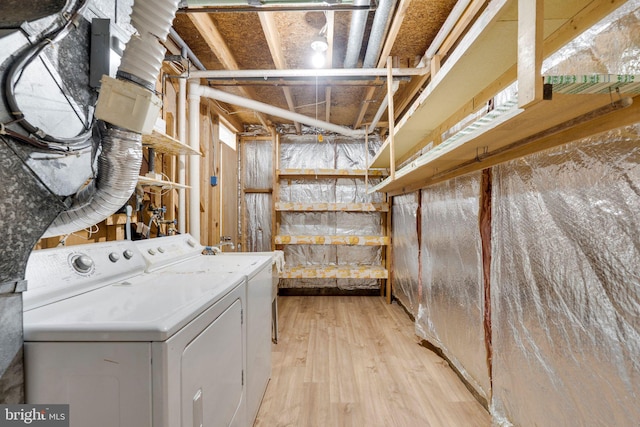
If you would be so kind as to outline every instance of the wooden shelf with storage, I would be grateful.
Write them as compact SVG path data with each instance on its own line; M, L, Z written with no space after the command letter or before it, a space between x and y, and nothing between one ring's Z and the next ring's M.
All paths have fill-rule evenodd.
M536 4L513 0L496 0L489 3L441 66L432 73L430 82L396 125L393 132L369 164L370 168L391 168L391 176L370 190L394 195L416 190L425 186L550 147L554 141L568 141L557 136L576 137L593 134L637 120L636 100L621 113L619 104L609 108L619 95L615 92L598 93L555 91L551 100L543 100L543 81L540 72L541 61L621 5L623 1L600 2L595 0L580 0L568 2L544 1ZM443 133L469 115L484 107L491 98L516 80L519 84L519 99L514 107L464 135L442 140ZM539 7L532 12L518 14L518 7ZM528 47L518 49L519 43ZM405 162L401 170L395 168ZM431 150L424 152L431 145Z
M151 134L145 135L142 136L142 141L143 147L152 148L160 152L173 155L197 155L202 156L201 151L196 150L174 138L158 131L154 129Z
M187 189L192 188L187 185L183 185L170 181L162 180L149 177L145 176L138 176L138 184L144 186L160 188L165 189L182 188Z
M389 212L389 203L322 203L324 202L308 203L278 202L275 205L275 210L282 212L323 212L321 211L330 212Z
M277 245L338 245L361 246L387 246L390 242L389 236L349 235L274 235L274 243Z
M282 249L288 245L330 245L351 246L379 246L385 248L390 247L390 238L388 234L388 219L390 208L387 202L374 203L370 202L357 203L359 202L344 203L316 201L302 202L281 202L277 196L274 200L274 216L275 220L273 242L275 248ZM327 212L336 213L347 212L357 214L379 213L381 218L380 229L380 235L318 235L314 234L292 235L287 235L280 232L281 215L296 213L311 213L314 212ZM382 265L338 265L331 263L323 265L286 265L285 269L280 275L280 279L360 279L381 280L381 293L385 292L389 275L387 267L387 261L388 249L382 249ZM365 184L370 176L383 178L388 173L383 170L341 169L275 169L274 195L279 196L280 181L288 181L289 185L316 179L355 179Z
M323 266L299 266L285 267L284 271L280 274L280 278L292 279L313 278L340 279L388 279L388 271L383 267L351 265L340 265L336 266L328 265Z

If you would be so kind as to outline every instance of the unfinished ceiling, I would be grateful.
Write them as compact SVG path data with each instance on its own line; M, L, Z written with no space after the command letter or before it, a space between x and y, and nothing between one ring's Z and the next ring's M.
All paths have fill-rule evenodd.
M412 68L417 66L455 4L457 0L365 0L316 2L312 1L238 1L189 2L179 11L174 22L174 29L207 70L274 70L278 69L307 70L313 68L311 59L314 52L310 45L314 39L326 37L328 48L324 54L324 69L343 69L347 53L351 55L347 64L356 62L353 68L362 68L370 39L380 38L379 46L372 46L367 60L376 68L385 68L387 59L391 55L394 68ZM308 75L290 78L250 78L228 77L208 80L209 86L317 119L349 127L361 128L372 122L387 92L386 77L349 76L321 77ZM240 122L245 125L274 124L294 124L292 121L251 111L244 108L215 101L221 112L232 123ZM399 79L400 89L396 94L395 103L402 104L415 95L426 79L422 76L407 76ZM377 13L382 24L382 31L376 30L374 23ZM386 112L380 120L380 127L386 127L387 117ZM362 41L358 44L358 33L362 33ZM385 8L389 11L386 20L383 13Z

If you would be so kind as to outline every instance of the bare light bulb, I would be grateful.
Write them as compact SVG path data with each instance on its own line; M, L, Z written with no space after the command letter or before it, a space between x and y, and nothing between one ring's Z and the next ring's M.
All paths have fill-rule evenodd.
M325 55L321 52L315 52L312 57L311 60L312 64L314 68L320 68L324 67L325 63Z

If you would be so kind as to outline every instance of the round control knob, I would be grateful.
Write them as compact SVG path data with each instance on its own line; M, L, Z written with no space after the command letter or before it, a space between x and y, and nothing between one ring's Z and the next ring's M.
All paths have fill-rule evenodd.
M89 272L94 265L94 261L88 256L84 255L80 255L75 258L72 263L74 269L81 273L85 273Z
M128 249L123 252L123 254L124 258L128 260L132 258L134 254L132 250Z
M120 255L117 253L115 252L113 252L109 254L109 258L111 262L115 263L116 262L120 259Z
M158 252L163 253L165 252L165 249L163 247L159 247L157 248Z
M155 250L152 249L148 249L148 254L152 255L152 256L156 254Z

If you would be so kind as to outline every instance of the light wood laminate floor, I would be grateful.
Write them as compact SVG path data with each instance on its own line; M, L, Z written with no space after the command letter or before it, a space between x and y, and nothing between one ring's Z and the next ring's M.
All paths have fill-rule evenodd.
M490 416L474 398L446 362L434 353L419 345L419 338L415 336L413 324L401 307L394 303L389 305L380 297L288 296L279 298L279 343L273 345L272 375L255 424L261 427L292 426L326 427L341 426L368 427L491 426Z

